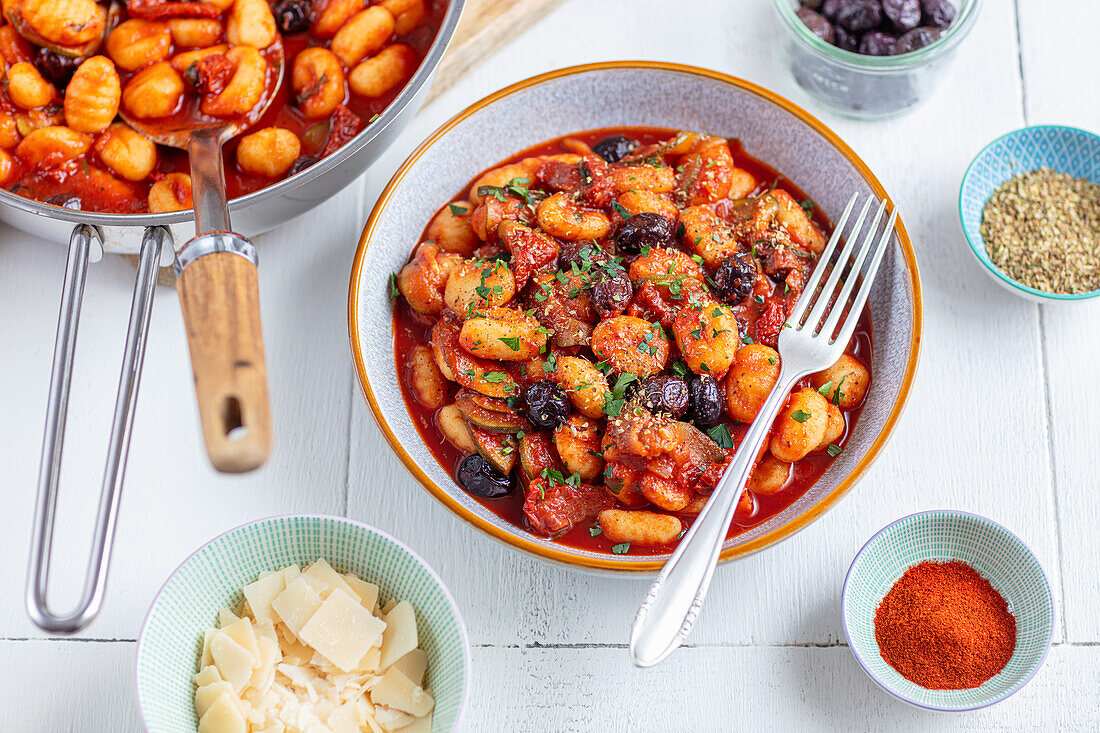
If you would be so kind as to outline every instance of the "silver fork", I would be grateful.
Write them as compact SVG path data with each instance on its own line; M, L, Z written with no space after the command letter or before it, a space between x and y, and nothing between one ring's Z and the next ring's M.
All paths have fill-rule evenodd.
M722 478L703 509L651 587L635 619L629 643L633 664L645 668L661 662L683 642L698 617L736 506L752 470L757 453L794 384L803 377L831 366L842 356L864 308L880 262L892 239L898 212L894 208L880 237L878 229L888 202L880 203L868 230L860 237L873 197L868 199L846 237L834 267L829 266L858 197L856 193L849 201L806 286L779 335L780 373L776 384L751 425ZM849 308L845 307L856 283L860 283Z

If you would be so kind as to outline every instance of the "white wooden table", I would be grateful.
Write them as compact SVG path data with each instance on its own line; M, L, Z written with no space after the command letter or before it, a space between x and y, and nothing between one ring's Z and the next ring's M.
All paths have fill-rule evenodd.
M545 566L470 530L414 483L385 445L355 384L346 336L345 295L357 234L378 192L410 150L453 112L507 84L552 68L596 60L650 58L707 66L748 79L805 102L771 50L780 29L766 0L571 0L513 42L422 113L393 150L361 179L319 209L258 239L264 326L276 429L272 458L260 472L237 478L214 474L202 451L180 314L174 290L158 291L107 603L100 618L77 638L44 638L23 613L22 589L65 248L0 227L0 380L4 582L0 598L0 729L15 731L127 731L141 729L131 680L136 638L147 608L164 579L188 553L224 529L261 516L291 512L342 513L391 531L421 552L446 580L465 615L473 647L474 671L466 731L712 731L744 727L783 730L1097 730L1100 726L1100 508L1100 475L1096 468L1100 391L1100 307L1039 308L997 289L968 256L956 213L957 189L966 164L988 140L1025 124L1060 123L1100 129L1099 60L1091 0L989 0L937 95L915 113L894 121L858 124L812 108L865 158L900 205L918 252L927 311L922 361L907 410L887 448L850 497L805 531L771 550L721 569L689 644L655 670L632 669L623 643L646 581L597 578ZM878 528L907 513L941 506L990 516L1022 536L1044 563L1059 606L1054 648L1037 677L1010 701L971 715L939 716L909 708L878 690L857 666L843 642L839 613L841 582L854 553ZM112 257L90 269L64 466L55 602L76 600L101 473L133 275L130 265Z

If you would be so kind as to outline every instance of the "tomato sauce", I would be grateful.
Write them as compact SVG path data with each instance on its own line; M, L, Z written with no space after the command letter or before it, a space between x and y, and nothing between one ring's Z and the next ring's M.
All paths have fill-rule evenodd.
M407 355L418 344L428 344L432 327L438 318L417 313L400 297L395 300L393 319L394 358L403 398L414 425L432 454L449 475L456 477L458 467L465 455L446 440L435 420L436 411L421 405L412 389ZM769 495L753 494L753 511L745 516L739 509L732 522L727 537L732 538L766 522L785 510L805 494L823 475L835 459L826 452L807 456L793 464L790 478L781 491ZM615 127L575 133L529 148L493 165L490 169L535 156L571 152L562 146L563 138L581 140L590 145L610 135L625 135L646 144L668 139L676 134L677 130L645 127ZM737 139L728 141L736 166L752 173L761 186L753 195L775 188L785 190L797 201L808 201L807 195L791 181L773 168L748 154ZM523 512L524 492L518 484L509 496L499 499L473 498L506 522L529 532L529 523ZM603 554L610 554L613 543L602 535L591 533L592 523L577 525L552 539L558 544ZM872 322L868 308L861 316L847 351L872 371ZM862 407L843 411L847 427L836 445L844 447L859 418ZM645 546L634 544L629 549L630 556L651 556L669 553L675 546ZM723 411L722 420L736 444L740 443L749 425L735 422ZM734 309L738 316L747 322L750 333L760 309L748 301ZM828 236L832 231L831 220L815 205L810 218ZM471 179L451 200L464 200L470 186L484 171ZM670 338L671 351L669 363L681 357L674 340ZM693 515L674 513L688 529L694 519ZM800 380L794 389L810 386L809 377ZM591 358L591 350L586 347L580 353ZM458 385L448 383L452 396ZM719 381L724 403L724 379ZM420 241L426 238L426 226Z

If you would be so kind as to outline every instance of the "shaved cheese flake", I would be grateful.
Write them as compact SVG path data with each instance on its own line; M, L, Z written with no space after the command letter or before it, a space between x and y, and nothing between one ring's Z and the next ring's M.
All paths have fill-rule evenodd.
M297 635L301 628L321 605L321 600L315 591L303 577L299 577L289 584L284 591L272 601L271 607L286 627L293 633Z
M222 693L214 701L199 720L198 733L248 733L245 719L238 707L238 704L230 693Z
M298 634L301 639L344 671L351 671L383 634L388 625L362 607L355 595L336 588L329 597L302 628Z
M418 639L415 612L411 604L405 600L396 604L384 617L386 626L382 638L382 651L380 663L382 669L386 669L393 663L418 646Z
M373 703L403 711L417 717L424 716L434 708L434 698L418 685L412 682L399 670L391 668L371 691L370 696Z
M350 573L340 574L323 558L301 570L295 565L263 574L243 589L244 601L219 612L215 627L204 632L199 672L193 676L200 733L430 733L434 699L422 686L428 658L418 645L414 608L394 598L379 609L379 587Z
M237 642L222 630L216 633L211 642L211 651L214 662L223 679L229 682L233 687L235 691L240 692L251 676L256 660L254 656L243 646Z
M258 620L267 620L272 619L271 603L286 587L285 574L280 571L265 576L243 587L243 594L248 603L253 616Z
M414 684L418 685L422 684L427 665L427 654L422 650L418 648L411 651L402 657L393 664L392 669L396 669Z

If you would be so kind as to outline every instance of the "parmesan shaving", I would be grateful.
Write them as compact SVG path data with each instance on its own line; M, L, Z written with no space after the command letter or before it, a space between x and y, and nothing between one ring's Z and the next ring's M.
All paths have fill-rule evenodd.
M424 684L428 656L419 648L414 607L395 598L380 604L378 586L349 573L340 574L323 558L306 567L291 566L264 574L243 588L244 600L236 607L219 610L214 626L204 633L194 694L199 733L429 733L435 700Z

